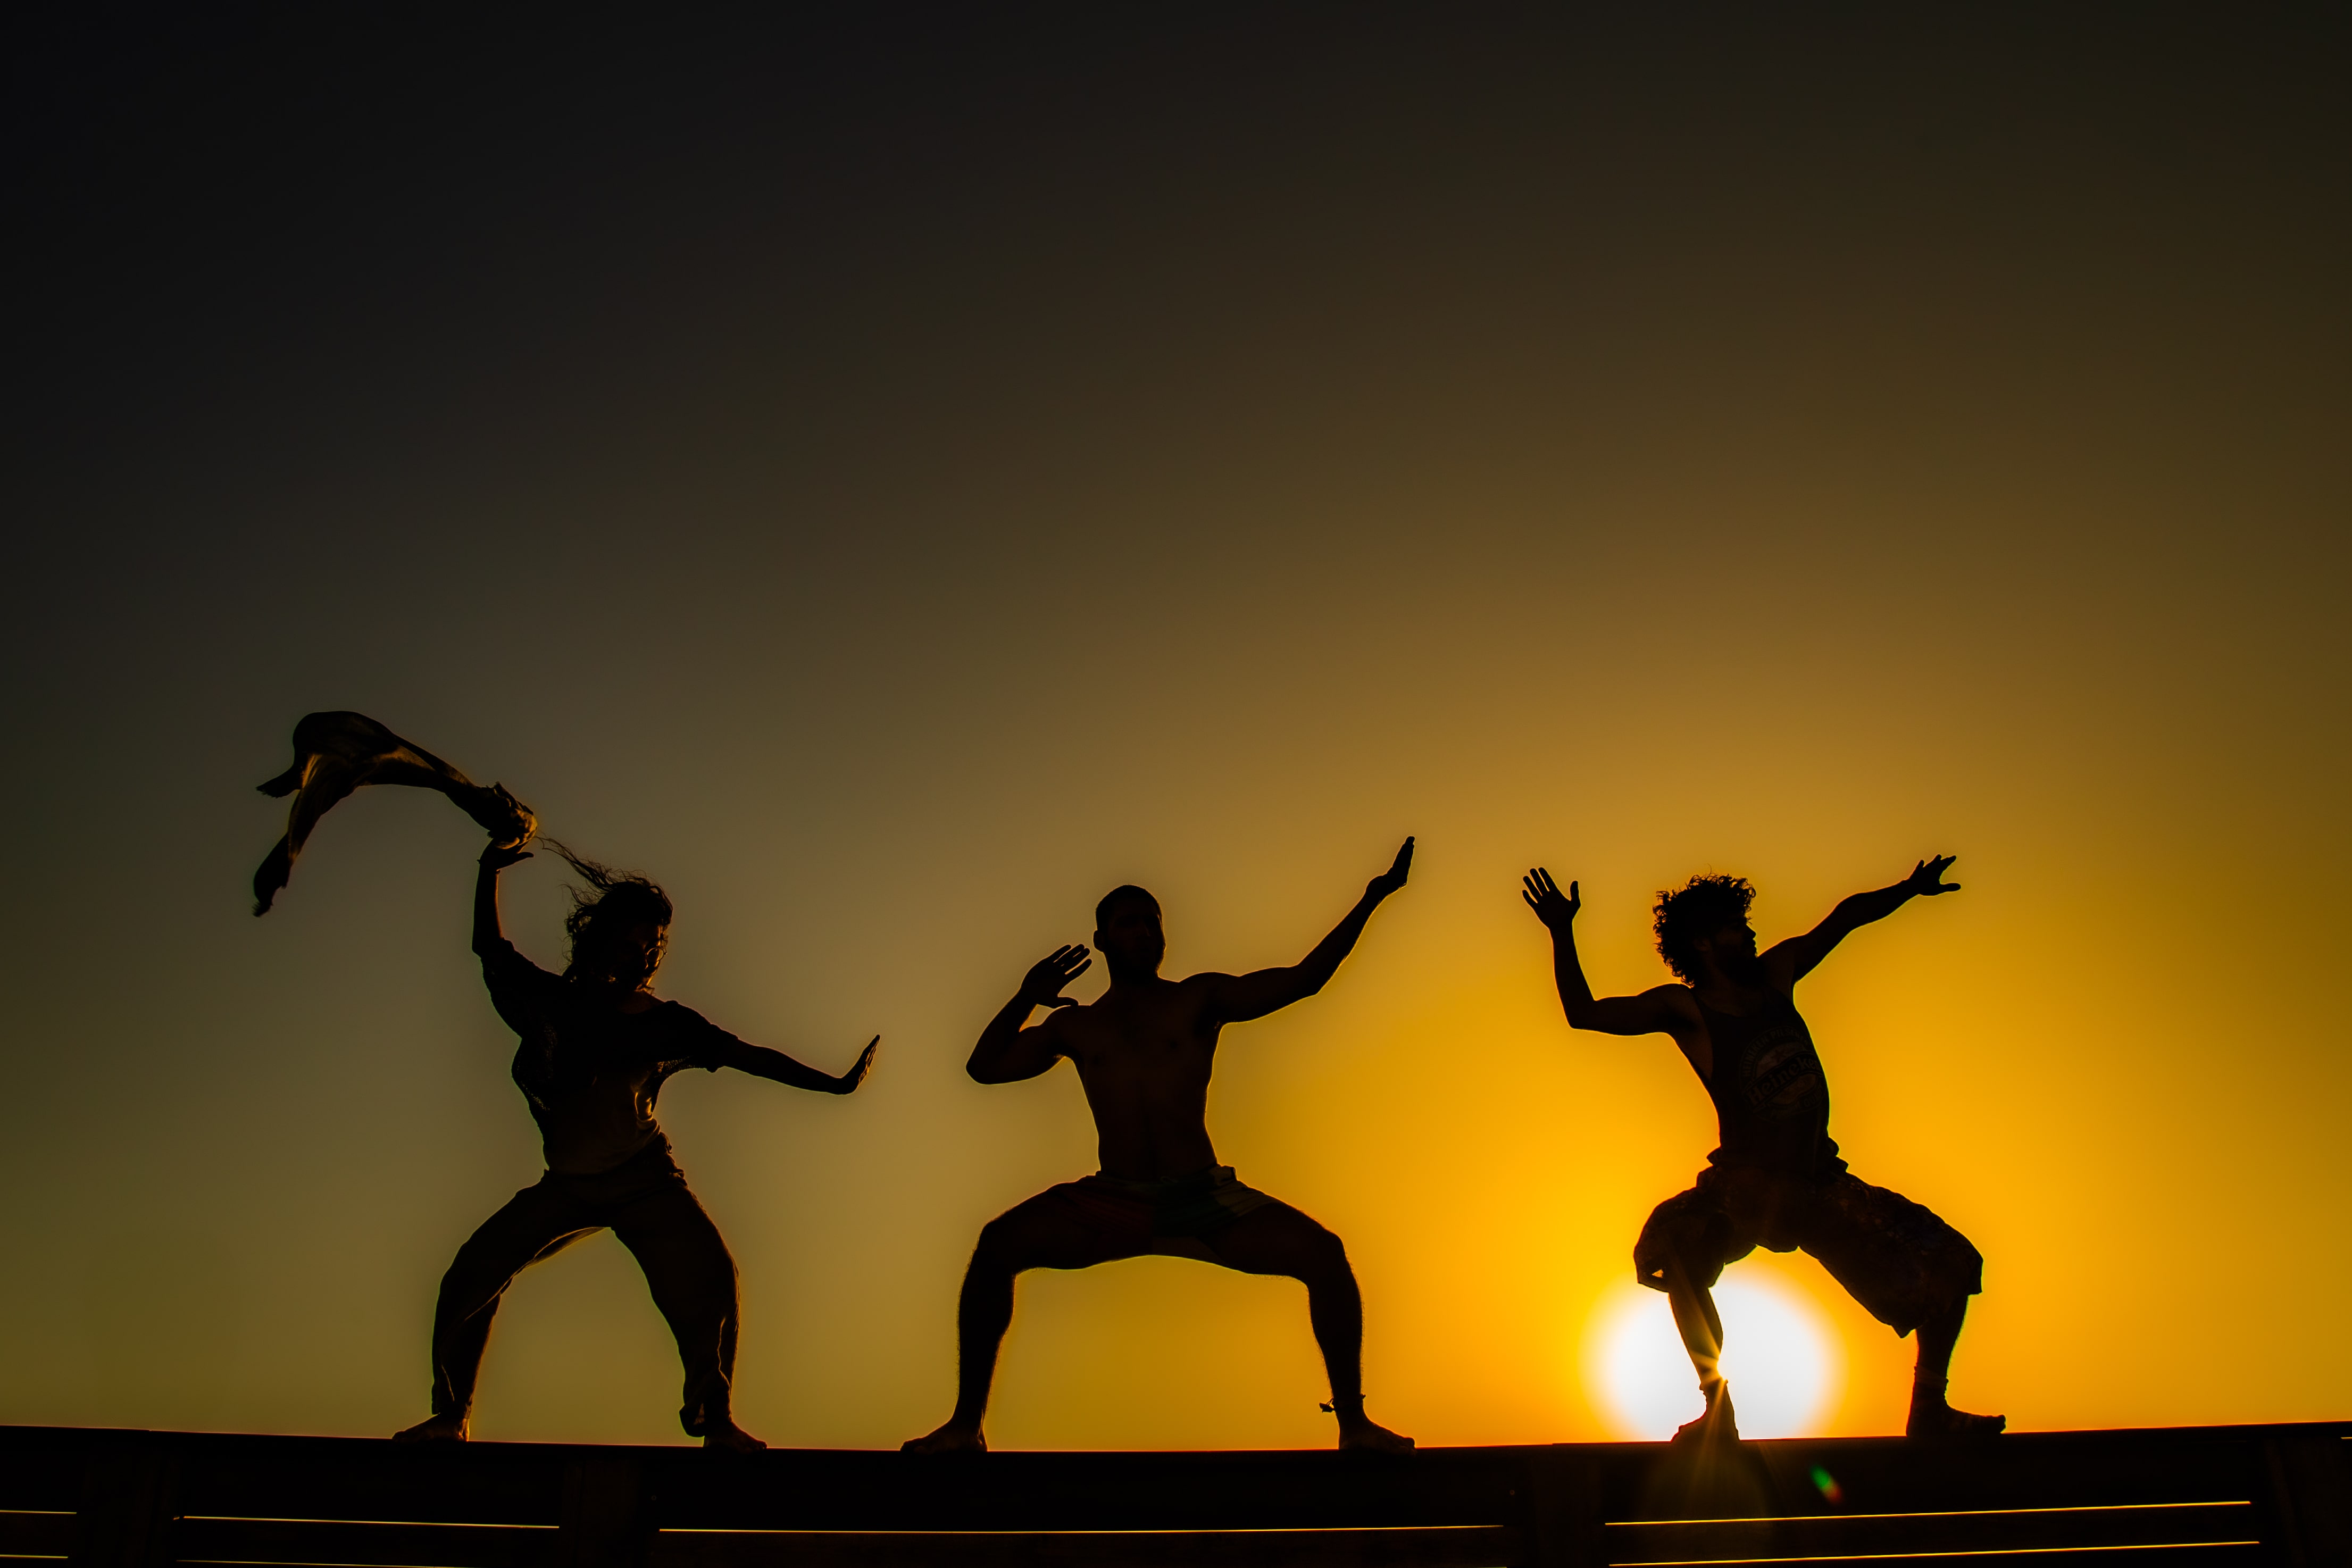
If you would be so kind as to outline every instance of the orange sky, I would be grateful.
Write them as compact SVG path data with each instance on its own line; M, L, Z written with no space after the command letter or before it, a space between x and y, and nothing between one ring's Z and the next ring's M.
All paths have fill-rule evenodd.
M1767 941L1943 850L1966 889L1857 934L1801 990L1854 1170L1936 1207L1987 1255L1953 1394L2023 1428L2340 1417L2352 1379L2290 1326L2345 1291L2347 1043L2334 926L2346 871L2347 133L2341 38L2205 20L1768 20L1729 10L1671 20L1245 18L866 24L746 37L581 36L435 66L288 33L151 45L126 99L57 120L8 510L37 521L7 645L18 896L1 918L28 973L1 1044L16 1089L0 1231L0 1421L378 1433L422 1415L432 1291L457 1243L537 1168L537 1144L466 941L475 830L437 798L379 789L336 811L262 922L242 889L282 818L257 794L302 711L356 707L519 795L579 848L659 877L679 906L664 993L830 1069L881 1031L877 1077L847 1102L729 1075L674 1080L662 1118L743 1272L742 1421L782 1445L893 1445L946 1413L955 1279L981 1222L1093 1161L1074 1079L982 1089L960 1071L973 1036L1036 956L1087 935L1094 899L1131 879L1164 901L1172 973L1295 961L1412 832L1416 870L1324 995L1227 1035L1210 1114L1221 1157L1342 1234L1366 1289L1373 1410L1428 1443L1604 1436L1583 1342L1651 1205L1687 1184L1713 1141L1706 1098L1667 1042L1570 1034L1516 878L1535 861L1582 880L1588 970L1603 988L1654 984L1650 895L1701 868L1749 875ZM1153 1259L1024 1281L991 1432L1003 1447L1311 1445L1324 1393L1297 1286ZM488 1436L676 1442L676 1360L632 1262L607 1237L524 1277L493 1341L476 1430ZM1896 1430L1911 1355L1801 1258L1739 1264L1814 1300L1846 1363L1828 1432ZM509 876L509 931L542 963L561 961L561 880L544 858Z

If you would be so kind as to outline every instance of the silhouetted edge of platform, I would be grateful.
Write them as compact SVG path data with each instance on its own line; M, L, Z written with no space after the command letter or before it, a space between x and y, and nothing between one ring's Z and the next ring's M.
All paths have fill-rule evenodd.
M2352 1564L2352 1423L2019 1434L1968 1445L1866 1438L1767 1440L1705 1453L1645 1443L1435 1448L1396 1459L1320 1451L1023 1452L925 1459L885 1451L783 1449L740 1457L686 1447L486 1443L415 1447L372 1439L29 1426L0 1427L0 1558L64 1560L81 1568L162 1568L173 1563L351 1565L354 1568L765 1568L769 1565L1088 1564L1088 1568L1296 1568L1332 1563L1496 1568L1790 1562L1988 1564Z

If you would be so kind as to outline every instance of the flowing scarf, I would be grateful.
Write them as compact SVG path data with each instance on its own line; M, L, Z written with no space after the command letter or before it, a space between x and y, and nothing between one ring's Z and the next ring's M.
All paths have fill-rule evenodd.
M362 785L393 784L436 789L448 796L503 847L520 846L537 833L536 816L501 785L478 786L458 770L363 715L345 710L305 715L292 732L296 760L283 773L256 787L271 797L294 795L287 831L254 875L255 915L266 913L289 879L291 868L312 829L330 808Z

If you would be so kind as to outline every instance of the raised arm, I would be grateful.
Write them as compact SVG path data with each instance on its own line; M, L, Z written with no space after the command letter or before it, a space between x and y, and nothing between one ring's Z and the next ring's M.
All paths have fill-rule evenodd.
M1357 903L1331 931L1297 965L1262 970L1239 976L1213 974L1198 977L1210 987L1209 1010L1221 1022L1240 1022L1258 1018L1318 992L1329 981L1360 938L1371 913L1386 898L1406 885L1414 850L1414 838L1406 837L1389 869L1371 879Z
M1063 946L1031 967L1015 994L986 1026L967 1062L968 1076L983 1084L1008 1083L1037 1077L1049 1070L1061 1057L1051 1016L1035 1028L1024 1027L1032 1013L1039 1006L1054 1009L1075 1005L1075 999L1060 995L1062 989L1092 964L1085 945Z
M498 881L500 871L532 856L519 847L503 847L494 843L486 847L479 857L475 900L472 950L478 957L491 958L507 945L502 934L498 902Z
M1954 862L1954 857L1940 856L1918 862L1909 876L1890 887L1853 895L1841 901L1819 925L1802 935L1778 943L1764 955L1765 963L1792 984L1814 969L1846 935L1864 925L1885 918L1915 896L1934 896L1960 889L1958 884L1942 882L1942 875Z
M729 1037L730 1043L716 1053L716 1063L777 1082L819 1093L846 1095L855 1091L869 1074L879 1040L878 1035L867 1044L848 1071L836 1077L806 1065L779 1050L752 1045Z
M1535 868L1523 878L1523 899L1553 935L1555 984L1568 1021L1573 1028L1626 1036L1664 1033L1679 1037L1691 1011L1685 991L1678 985L1663 985L1637 995L1596 999L1581 970L1573 933L1573 921L1581 905L1578 884L1574 879L1564 896L1546 868Z

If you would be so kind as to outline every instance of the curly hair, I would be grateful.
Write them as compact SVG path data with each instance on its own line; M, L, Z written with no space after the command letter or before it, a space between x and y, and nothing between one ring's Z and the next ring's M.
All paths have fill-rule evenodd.
M1746 879L1728 875L1696 875L1683 888L1659 891L1653 921L1658 952L1671 970L1686 984L1697 984L1702 969L1696 942L1747 919L1756 890Z
M542 837L539 841L566 861L589 887L569 889L574 904L563 921L572 950L564 974L567 979L586 978L581 969L582 959L594 952L600 933L609 930L624 931L639 923L653 925L660 934L656 945L656 963L667 941L667 930L674 917L674 908L665 890L643 874L621 871L580 856L560 842Z

